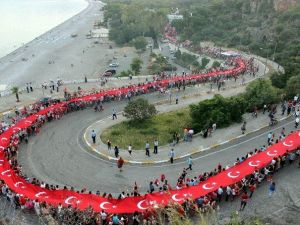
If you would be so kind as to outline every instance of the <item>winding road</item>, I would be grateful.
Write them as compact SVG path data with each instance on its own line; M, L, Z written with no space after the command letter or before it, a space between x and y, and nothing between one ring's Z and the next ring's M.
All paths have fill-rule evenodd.
M107 104L103 113L99 114L89 109L72 113L58 121L54 121L45 125L41 132L38 136L31 138L27 148L21 145L22 151L19 152L19 159L26 174L53 184L66 185L73 186L78 189L86 188L93 191L100 190L101 193L105 192L110 192L116 196L122 191L131 191L135 180L141 187L141 192L147 192L149 180L150 181L164 173L170 184L174 186L179 175L184 167L187 167L186 160L178 160L173 165L169 164L154 165L150 166L129 165L125 165L123 173L120 173L114 162L109 162L103 159L89 150L82 138L84 131L89 124L100 119L111 115L112 107L116 106L119 111L124 107L125 103L121 102L116 105L113 103ZM271 130L278 134L283 126L286 128L287 133L293 130L294 126L294 119L290 118L279 123L276 127L266 128L214 149L194 156L194 162L193 171L188 173L189 177L196 176L203 172L213 170L220 161L224 165L233 163L237 157L241 157L255 148L266 144L267 135ZM293 177L287 176L291 169L286 168L281 171L283 179L290 179L289 183L279 184L278 189L285 190L274 199L268 199L267 195L266 184L256 192L263 192L261 197L256 197L251 202L245 212L247 216L252 215L256 215L267 216L278 210L282 211L291 209L284 204L296 204L300 196L294 194L295 188L299 189L297 183L292 183ZM224 204L220 211L221 217L228 217L232 212L238 208L239 201L231 204ZM254 209L262 204L262 198L268 207L260 207L259 213ZM293 201L283 204L287 196L293 195ZM146 97L154 101L157 97L156 94L151 94ZM293 174L299 174L296 169L292 169Z

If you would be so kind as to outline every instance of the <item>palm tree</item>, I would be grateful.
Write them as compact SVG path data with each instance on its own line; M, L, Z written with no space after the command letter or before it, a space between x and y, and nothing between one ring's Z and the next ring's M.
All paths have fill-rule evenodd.
M16 95L17 102L21 101L19 100L19 96L18 91L19 93L19 88L17 86L13 86L15 87L12 87L11 92L12 90L12 93Z

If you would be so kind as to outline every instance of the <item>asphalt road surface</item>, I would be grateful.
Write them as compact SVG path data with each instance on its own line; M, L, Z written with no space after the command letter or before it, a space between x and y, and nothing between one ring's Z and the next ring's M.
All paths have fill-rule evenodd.
M101 113L96 113L91 109L71 113L58 121L54 121L45 125L38 136L31 138L29 143L26 147L22 145L19 156L20 164L23 164L23 169L27 175L32 176L51 184L55 184L72 186L78 189L86 188L93 191L100 190L101 193L106 192L110 192L116 195L122 191L131 191L135 180L141 187L141 192L146 192L150 181L164 173L170 184L174 187L177 179L183 168L187 166L186 160L175 161L174 165L168 164L154 165L150 166L134 165L124 165L124 171L120 173L115 162L109 162L103 159L96 154L91 152L83 140L83 134L86 128L93 122L111 115L112 107L116 107L117 111L121 111L125 105L125 102L105 104L105 110ZM266 144L267 140L267 134L271 130L278 134L283 126L285 127L287 132L293 130L294 120L289 119L280 123L275 127L266 128L214 149L213 151L204 152L194 156L194 162L193 171L188 173L190 177L199 175L199 173L213 170L220 161L223 165L232 164L236 158L244 155L255 148ZM253 215L258 215L264 218L272 217L283 220L283 217L277 218L277 214L273 215L272 212L284 212L297 209L297 204L300 197L296 191L300 189L297 184L300 170L296 169L296 165L292 165L291 168L285 168L278 175L283 182L279 181L278 190L275 196L271 200L267 196L267 184L263 185L263 187L258 189L256 196L251 200L243 213L248 216ZM239 200L231 204L224 204L221 208L220 212L221 218L228 217L231 212L238 209ZM156 99L156 94L146 95L146 98Z

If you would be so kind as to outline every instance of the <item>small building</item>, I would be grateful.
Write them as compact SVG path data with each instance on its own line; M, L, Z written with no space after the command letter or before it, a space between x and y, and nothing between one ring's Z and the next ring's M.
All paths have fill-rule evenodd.
M109 36L109 29L104 28L100 28L98 29L93 29L91 33L91 36L94 38L108 38Z
M167 17L170 23L171 22L174 20L182 20L183 19L183 15L177 14L168 14Z
M238 53L233 51L224 51L226 52L221 52L221 56L228 57L237 57L242 56Z

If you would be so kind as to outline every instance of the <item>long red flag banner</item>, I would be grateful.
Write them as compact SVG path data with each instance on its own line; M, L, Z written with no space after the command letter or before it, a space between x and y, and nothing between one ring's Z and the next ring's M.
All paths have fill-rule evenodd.
M168 205L171 201L175 202L182 203L188 198L195 199L217 190L220 186L224 187L238 182L246 176L252 174L255 170L263 168L270 163L273 158L283 155L286 151L290 151L294 150L300 146L300 132L298 131L286 137L283 141L273 145L263 152L261 152L249 158L243 162L224 171L195 186L184 188L180 190L172 190L162 193L154 193L136 197L127 197L121 200L115 199L109 199L93 194L80 194L76 192L68 190L49 190L30 183L15 173L5 156L4 151L9 145L14 134L29 127L36 122L37 118L41 115L46 115L48 112L65 107L69 103L82 101L86 102L93 101L101 97L124 94L130 91L145 91L150 88L167 85L172 82L176 82L186 80L195 80L222 75L229 76L234 76L245 71L246 66L243 60L236 59L236 68L224 71L216 71L205 74L201 74L175 77L158 81L154 81L140 86L108 90L98 93L76 98L66 102L62 102L48 107L28 117L21 120L16 124L12 126L0 135L0 177L9 187L13 191L33 200L37 199L40 201L44 201L52 205L71 205L83 210L90 206L97 212L104 210L110 213L132 213L136 211L142 212L149 208Z

